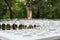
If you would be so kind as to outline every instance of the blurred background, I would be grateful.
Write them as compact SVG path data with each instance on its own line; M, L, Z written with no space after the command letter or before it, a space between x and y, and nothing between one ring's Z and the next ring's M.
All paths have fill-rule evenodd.
M27 15L28 11L27 13L28 9L26 9L26 6L27 6L31 8L30 12L31 10L32 12L32 16L31 14L32 18L37 18L37 19L41 18L54 19L60 19L60 0L6 0L0 0L0 19L6 19L19 18L17 19L23 18L27 18ZM28 5L25 5L25 3L27 1L27 3L26 4ZM32 6L29 6L30 5Z

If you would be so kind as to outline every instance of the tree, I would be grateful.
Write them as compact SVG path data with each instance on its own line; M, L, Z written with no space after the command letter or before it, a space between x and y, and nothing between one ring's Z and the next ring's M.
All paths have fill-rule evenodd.
M27 17L28 19L32 19L32 8L30 2L29 1L31 0L25 0L24 4L26 7L27 13Z
M9 9L10 15L10 19L14 18L13 17L13 14L10 2L10 0L4 0L7 5Z
M7 7L4 1L5 0L0 0L0 19L3 19L5 14L6 14L7 10Z

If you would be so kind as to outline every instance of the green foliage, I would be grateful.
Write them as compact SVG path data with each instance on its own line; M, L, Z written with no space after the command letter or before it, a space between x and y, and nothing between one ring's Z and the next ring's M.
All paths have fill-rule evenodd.
M33 12L33 17L36 18L36 16L40 16L39 17L40 18L45 18L52 19L56 19L60 18L60 0L46 0L48 1L42 0L33 0L35 1L31 0L32 1L31 4L32 2ZM39 12L38 13L38 11L39 11ZM58 16L57 17L57 15L58 15ZM37 17L37 18L38 18L38 17Z
M43 18L54 19L58 19L59 18L60 20L60 0L30 0L31 6L32 6L32 10L33 18ZM26 18L27 17L27 13L26 8L24 4L24 0L10 0L11 7L13 11L13 14L14 18ZM0 0L0 19L5 18L9 18L9 14L10 16L9 11L5 2L3 1L5 0Z
M26 18L27 13L26 15L26 9L24 5L24 1L23 3L21 0L20 1L16 0L13 0L12 3L12 4L14 15L15 18Z
M3 19L5 14L6 14L7 10L7 7L4 1L5 0L0 0L0 19Z

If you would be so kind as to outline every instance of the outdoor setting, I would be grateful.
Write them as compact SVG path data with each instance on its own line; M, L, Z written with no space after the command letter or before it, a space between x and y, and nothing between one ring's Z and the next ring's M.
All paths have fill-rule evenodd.
M60 40L60 0L0 0L0 40Z

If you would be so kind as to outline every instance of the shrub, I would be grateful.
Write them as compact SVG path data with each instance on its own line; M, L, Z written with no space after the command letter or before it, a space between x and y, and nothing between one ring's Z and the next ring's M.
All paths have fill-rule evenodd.
M34 23L34 28L36 28L37 27Z
M21 23L19 26L19 29L22 29L23 27L23 25Z
M12 25L13 30L16 30L17 29L17 25L15 24Z
M22 25L23 29L26 29L27 26L26 25Z
M5 24L2 24L2 30L5 30Z
M34 27L31 25L29 25L28 29L32 29Z
M0 25L0 30L2 26L3 25Z
M6 27L7 30L10 30L11 28L10 24L7 24Z

